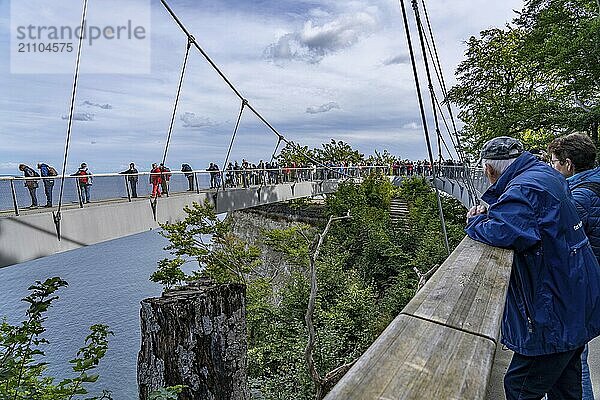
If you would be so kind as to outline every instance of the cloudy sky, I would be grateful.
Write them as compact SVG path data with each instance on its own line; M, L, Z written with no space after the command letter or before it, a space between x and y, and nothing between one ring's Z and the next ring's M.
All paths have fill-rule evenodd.
M424 158L426 153L399 3L395 0L169 0L171 6L203 48L253 107L286 137L305 145L316 146L333 138L346 141L366 153L384 149L407 158ZM133 0L112 4L106 1L89 0L88 21L103 27L126 19L144 27L148 41L121 41L112 49L107 41L84 45L68 166L70 173L84 160L94 173L120 171L133 161L143 170L162 157L187 39L158 0ZM62 166L75 52L16 59L16 23L78 25L83 1L12 0L0 0L0 175L16 175L19 162L33 164L42 160L58 167ZM166 164L176 169L184 161L199 169L214 160L221 166L239 110L240 101L197 51L191 50ZM453 84L453 72L463 56L465 39L485 28L504 25L522 5L521 0L436 0L427 4L447 82ZM277 139L251 112L245 111L231 157L255 160L270 158Z

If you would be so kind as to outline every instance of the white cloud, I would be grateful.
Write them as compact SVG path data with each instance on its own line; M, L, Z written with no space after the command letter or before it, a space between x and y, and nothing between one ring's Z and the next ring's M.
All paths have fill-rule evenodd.
M406 54L401 54L403 55L399 55L391 57L387 59L383 62L384 65L403 64L407 64L410 60L408 55Z
M231 2L213 1L205 8L205 3L174 0L172 7L209 55L254 108L285 136L307 145L318 146L332 138L346 140L365 154L384 147L403 157L423 158L425 150L419 113L410 63L401 61L408 51L398 3L380 0L335 0L240 2L240 7L233 7ZM111 171L130 160L145 169L161 155L170 119L186 42L185 36L158 2L152 2L152 72L146 75L89 74L86 65L95 59L87 58L84 48L75 112L82 117L74 127L70 151L76 171L76 162L87 161L98 172ZM56 117L68 114L73 74L10 75L10 58L0 58L0 158L6 165L0 164L0 173L14 174L14 164L40 160L58 165L64 151L66 121ZM199 54L192 48L180 100L180 109L189 111L179 114L167 161L172 165L188 162L196 167L219 159L226 151L240 106L239 99ZM494 2L487 0L441 0L427 5L447 83L454 82L452 73L463 55L464 41L482 29L502 25L522 1ZM277 139L246 108L231 157L255 159L270 158ZM0 31L0 50L9 55L9 23ZM320 111L321 107L335 101L344 106L314 115L307 110ZM10 15L9 2L0 1L0 15ZM61 7L69 7L65 0L57 0ZM55 10L54 2L47 7Z
M73 120L78 121L94 121L95 115L90 113L80 112L77 112L73 113ZM68 120L70 116L66 115L63 115L62 118L64 120Z
M306 113L312 114L323 113L328 112L334 109L340 109L339 105L335 102L331 102L315 107L309 107L306 109Z
M320 25L310 20L306 22L301 30L283 35L277 42L270 45L264 51L264 57L272 61L287 60L296 60L311 63L319 63L326 55L334 53L352 46L361 38L373 32L378 24L376 16L363 12L350 15L345 15L326 23Z
M204 117L196 116L196 114L192 112L186 112L180 116L180 120L183 121L183 126L187 128L201 128L214 127L216 124L210 118Z
M82 105L91 107L95 107L107 110L109 110L113 108L112 105L107 103L103 104L95 103L87 100L83 102Z

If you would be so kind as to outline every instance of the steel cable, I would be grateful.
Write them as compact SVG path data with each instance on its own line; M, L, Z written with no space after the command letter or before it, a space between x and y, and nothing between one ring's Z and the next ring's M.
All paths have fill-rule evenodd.
M427 126L427 122L423 100L420 87L416 62L410 32L404 0L398 0L401 6L405 31L409 50L415 83L418 100L420 111L428 153L430 163L432 167L432 176L434 180L434 185L436 192L437 202L440 219L447 252L450 254L450 251L444 217L439 190L435 184L437 178L434 166L432 147Z
M194 46L202 55L206 60L221 77L241 101L245 99L232 83L216 64L201 47L166 1L167 0L161 0L161 2L165 8L183 32L191 39ZM298 152L300 154L308 160L325 169L335 172L334 170L321 162L315 159L308 154L304 152L300 146L293 142L288 140L261 115L251 104L247 103L246 106L276 135L282 139L285 143L295 148ZM338 173L343 176L349 177L346 173Z
M68 156L70 141L72 130L74 109L78 83L80 66L81 54L84 35L80 35L78 45L75 70L72 89L72 93L70 105L67 130L64 155L63 161L61 183L59 197L58 207L56 212L53 212L53 218L57 233L57 237L60 242L61 238L61 231L60 227L62 204ZM80 27L82 31L85 31L85 24L88 4L88 0L84 0Z
M238 131L239 126L244 109L247 104L247 100L243 99L242 98L240 110L231 139L225 160L223 166L221 173L221 177L223 190L227 189L226 188L225 181L225 172L227 164L229 160L230 153L232 149L236 135ZM219 185L217 188L217 193L219 190Z

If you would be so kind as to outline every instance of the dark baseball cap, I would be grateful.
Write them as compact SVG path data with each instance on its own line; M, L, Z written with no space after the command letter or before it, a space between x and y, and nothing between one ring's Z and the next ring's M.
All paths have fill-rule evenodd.
M504 160L519 157L524 151L523 144L518 140L511 137L503 136L501 137L497 137L486 142L482 148L481 153L481 159L496 160Z

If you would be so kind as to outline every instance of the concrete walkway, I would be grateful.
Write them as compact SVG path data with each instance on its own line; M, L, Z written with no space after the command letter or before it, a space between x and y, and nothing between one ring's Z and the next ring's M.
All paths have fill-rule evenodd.
M512 357L512 352L507 349L503 350L499 347L496 352L490 384L488 387L487 400L506 400L503 388L503 377ZM590 369L594 395L595 399L600 399L600 336L589 343L589 351L588 362Z

